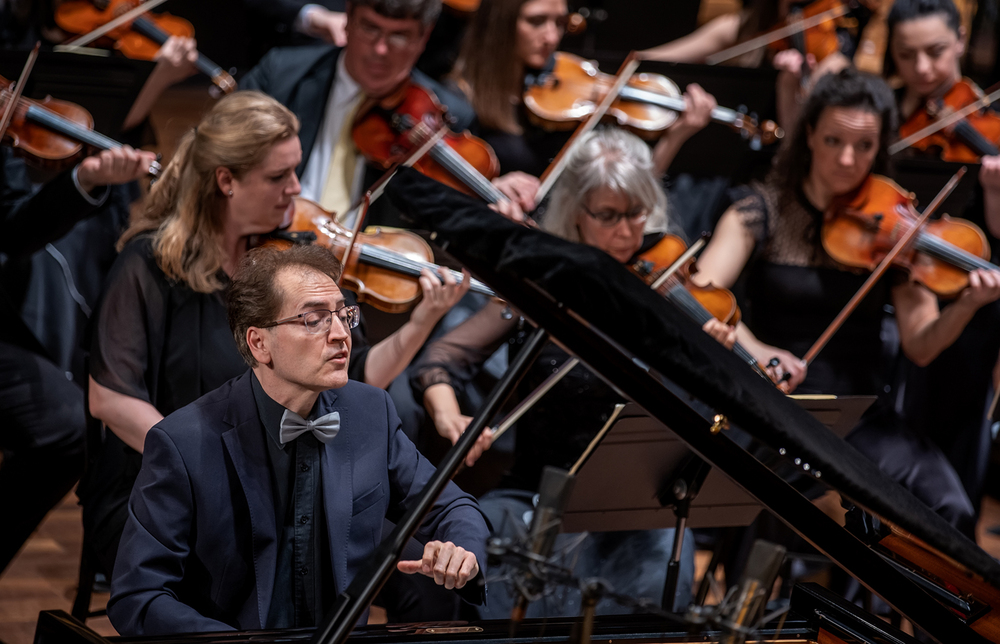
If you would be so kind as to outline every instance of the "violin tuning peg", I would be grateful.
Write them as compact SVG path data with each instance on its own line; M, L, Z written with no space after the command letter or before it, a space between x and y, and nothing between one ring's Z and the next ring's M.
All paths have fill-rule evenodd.
M749 110L747 106L745 105L739 105L736 109L736 111L742 114L747 114Z

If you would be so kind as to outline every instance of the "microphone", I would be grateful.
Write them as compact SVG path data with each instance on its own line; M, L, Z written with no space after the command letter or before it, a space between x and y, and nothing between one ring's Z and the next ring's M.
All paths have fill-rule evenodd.
M531 557L534 561L546 561L551 554L560 528L565 508L573 489L576 477L568 471L546 465L543 472L539 489L539 499L533 514L529 529L528 540ZM523 621L529 603L544 590L544 580L531 571L531 565L517 587L519 593L511 614L512 626Z
M751 550L746 568L735 591L728 594L725 602L720 608L719 623L722 633L719 644L743 644L751 630L761 617L784 559L786 551L785 547L756 539Z

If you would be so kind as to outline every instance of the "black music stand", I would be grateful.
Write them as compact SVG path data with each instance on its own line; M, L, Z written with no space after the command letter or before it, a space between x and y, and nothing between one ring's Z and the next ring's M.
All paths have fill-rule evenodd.
M636 404L629 403L593 454L579 471L575 487L564 516L562 527L564 532L639 530L675 527L678 521L672 490L679 473L693 452L671 429L648 415ZM705 475L697 494L684 495L690 502L686 526L691 528L746 526L755 519L762 506L720 470L714 469ZM798 398L792 399L840 437L845 436L876 398L872 396Z
M756 518L763 506L721 471L710 467L668 427L648 415L636 404L629 402L595 451L580 470L562 522L563 532L595 532L675 528L673 547L667 573L662 606L669 610L676 592L685 529L746 526ZM793 399L840 437L845 437L876 398L872 396L807 396Z

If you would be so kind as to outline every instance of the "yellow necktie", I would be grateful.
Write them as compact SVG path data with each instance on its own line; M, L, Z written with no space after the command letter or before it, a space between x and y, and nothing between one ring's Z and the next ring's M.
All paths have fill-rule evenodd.
M337 142L332 153L326 181L323 187L320 202L322 207L335 213L338 221L343 221L351 205L351 193L357 161L357 151L352 138L352 129L355 116L364 98L364 94L360 91L347 107Z

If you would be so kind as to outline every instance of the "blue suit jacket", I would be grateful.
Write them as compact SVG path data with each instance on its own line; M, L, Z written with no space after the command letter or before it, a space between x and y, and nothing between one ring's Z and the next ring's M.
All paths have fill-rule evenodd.
M274 584L280 517L275 517L265 438L254 399L249 371L164 419L150 430L145 441L142 467L129 500L128 516L114 570L108 615L119 632L127 636L263 628L275 590ZM385 391L353 381L343 387L320 395L319 414L339 411L342 425L337 437L322 448L323 497L337 592L342 592L382 539L383 520L397 521L422 490L434 470L402 432L393 404ZM475 500L451 482L432 508L417 539L451 541L475 553L483 575L488 528ZM481 603L485 592L475 579L459 592L468 600Z

